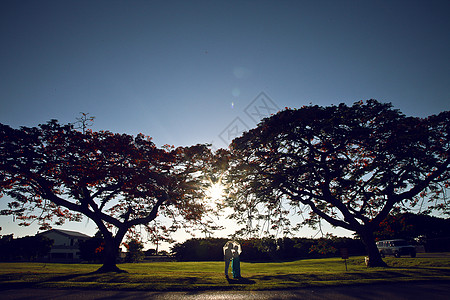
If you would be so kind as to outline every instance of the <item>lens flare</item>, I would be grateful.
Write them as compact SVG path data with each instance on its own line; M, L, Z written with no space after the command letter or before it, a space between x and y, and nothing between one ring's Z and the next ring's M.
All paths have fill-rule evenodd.
M221 198L222 198L224 191L224 186L219 182L212 184L211 185L207 191L206 193L207 197L214 201L218 200Z

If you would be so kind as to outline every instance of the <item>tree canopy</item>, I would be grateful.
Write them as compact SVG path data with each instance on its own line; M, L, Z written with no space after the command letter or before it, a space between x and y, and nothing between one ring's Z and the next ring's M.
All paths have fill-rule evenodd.
M173 221L172 228L182 225L199 222L209 208L201 202L204 196L202 172L207 168L210 151L205 145L175 148L168 146L161 148L156 147L149 137L139 134L135 137L127 134L116 134L106 131L94 132L83 128L83 132L75 130L72 125L60 125L55 119L38 127L14 129L6 125L0 124L0 193L9 196L12 200L2 214L13 215L21 221L21 225L29 225L32 220L37 220L43 229L48 229L53 222L59 226L67 220L80 221L83 215L95 222L105 241L104 264L100 271L118 270L115 264L118 249L125 235L136 226L143 225L151 229L153 221L159 216ZM168 233L171 227L163 227L162 231Z
M328 107L306 106L299 109L286 109L260 122L256 128L246 132L232 142L229 154L223 155L229 163L227 181L231 195L227 203L236 210L233 217L248 225L262 219L269 228L279 230L292 228L287 216L294 211L306 218L304 223L312 225L323 219L332 225L356 232L366 245L371 266L384 266L375 244L373 233L392 210L422 204L429 209L438 209L448 214L449 207L443 194L449 183L450 141L450 111L425 118L407 117L391 105L370 100L358 102L350 106L343 104ZM421 202L426 193L428 201L425 205Z

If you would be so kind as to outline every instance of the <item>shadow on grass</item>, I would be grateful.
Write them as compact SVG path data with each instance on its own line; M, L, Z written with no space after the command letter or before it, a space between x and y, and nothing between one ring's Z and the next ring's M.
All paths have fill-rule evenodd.
M44 278L23 278L34 274L30 273L11 274L8 276L0 276L0 290L18 289L27 288L32 288L42 284L56 282L60 282L72 280L76 279L76 278L92 274L92 272L87 273L80 273L65 275L51 275ZM3 282L5 281L9 281L13 280L16 282ZM25 280L21 282L19 280Z
M242 278L238 278L230 279L232 278L227 278L228 283L231 284L245 284L249 285L251 284L255 284L256 282L250 279L241 277Z

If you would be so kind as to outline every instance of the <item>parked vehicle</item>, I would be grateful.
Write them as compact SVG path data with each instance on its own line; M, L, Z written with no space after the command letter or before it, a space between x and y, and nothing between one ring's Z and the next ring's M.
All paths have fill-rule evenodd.
M405 240L400 239L396 239L392 240L384 240L376 242L378 250L383 258L387 255L392 255L398 258L402 256L403 255L408 255L412 257L416 257L416 251L414 246L408 244Z

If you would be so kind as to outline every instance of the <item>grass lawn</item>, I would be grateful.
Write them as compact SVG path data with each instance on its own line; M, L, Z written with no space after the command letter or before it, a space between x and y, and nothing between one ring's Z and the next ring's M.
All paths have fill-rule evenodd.
M100 266L89 264L55 264L33 263L0 263L0 289L29 287L56 288L114 289L163 291L176 290L255 290L297 288L315 286L323 286L398 282L432 280L450 280L450 256L428 258L424 257L410 258L396 258L390 257L384 258L390 268L367 268L364 264L364 257L353 257L347 260L348 271L345 271L344 260L339 258L299 260L291 262L275 263L241 263L242 280L228 280L223 276L224 262L166 262L154 263L122 264L118 266L130 273L118 274L114 273L100 274L91 274Z

